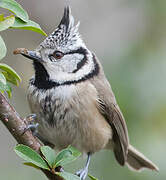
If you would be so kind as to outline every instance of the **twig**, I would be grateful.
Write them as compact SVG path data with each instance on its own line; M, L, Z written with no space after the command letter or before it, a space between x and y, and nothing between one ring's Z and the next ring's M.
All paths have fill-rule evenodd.
M19 144L23 144L28 146L37 152L40 153L40 148L42 145L40 141L35 137L32 134L29 130L24 133L23 133L26 127L26 123L27 124L19 115L11 105L9 104L7 99L0 92L0 119L9 131ZM44 174L46 175L49 180L63 180L62 178L54 174L53 174L49 171L41 169Z

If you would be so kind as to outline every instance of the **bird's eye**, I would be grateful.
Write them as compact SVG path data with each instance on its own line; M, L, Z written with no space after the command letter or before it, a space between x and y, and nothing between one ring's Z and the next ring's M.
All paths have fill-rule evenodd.
M59 51L55 51L52 55L55 59L60 59L65 55L63 53Z

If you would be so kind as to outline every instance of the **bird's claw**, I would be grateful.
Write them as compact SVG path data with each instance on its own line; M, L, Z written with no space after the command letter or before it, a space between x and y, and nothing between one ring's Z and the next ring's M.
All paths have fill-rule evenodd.
M30 123L35 122L37 116L35 115L37 114L29 114L26 118L25 116L25 120L29 123L30 121Z
M28 115L25 119L27 126L24 130L23 135L26 131L31 130L33 135L36 136L37 134L37 128L39 124L37 123L35 123L36 115L37 114L32 114Z
M80 177L80 180L85 180L87 176L88 172L88 170L89 169L85 168L83 169L82 169L76 172L76 175Z

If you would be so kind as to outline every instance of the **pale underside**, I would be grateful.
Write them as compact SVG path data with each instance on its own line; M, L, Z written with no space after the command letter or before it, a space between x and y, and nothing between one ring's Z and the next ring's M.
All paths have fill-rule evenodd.
M55 145L56 148L60 150L68 146L69 145L73 145L81 151L86 153L89 152L95 152L105 148L111 148L112 142L112 132L111 127L105 119L103 115L99 112L98 107L98 94L96 88L88 81L76 85L64 86L57 87L43 92L39 91L33 92L35 90L31 87L29 88L28 99L30 103L31 109L33 113L37 114L37 121L39 121L39 134L46 140ZM46 96L50 96L52 102L51 106L55 108L49 110L53 112L46 112L45 109L49 107L48 102L45 100ZM48 118L50 121L50 117L54 124L50 125L48 122Z

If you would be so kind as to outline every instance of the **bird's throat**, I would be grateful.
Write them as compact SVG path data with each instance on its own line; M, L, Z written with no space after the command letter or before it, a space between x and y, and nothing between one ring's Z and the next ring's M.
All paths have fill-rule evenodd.
M34 61L33 64L35 72L35 78L34 85L39 88L43 88L42 89L47 86L47 85L49 81L49 76L44 66L39 62Z

